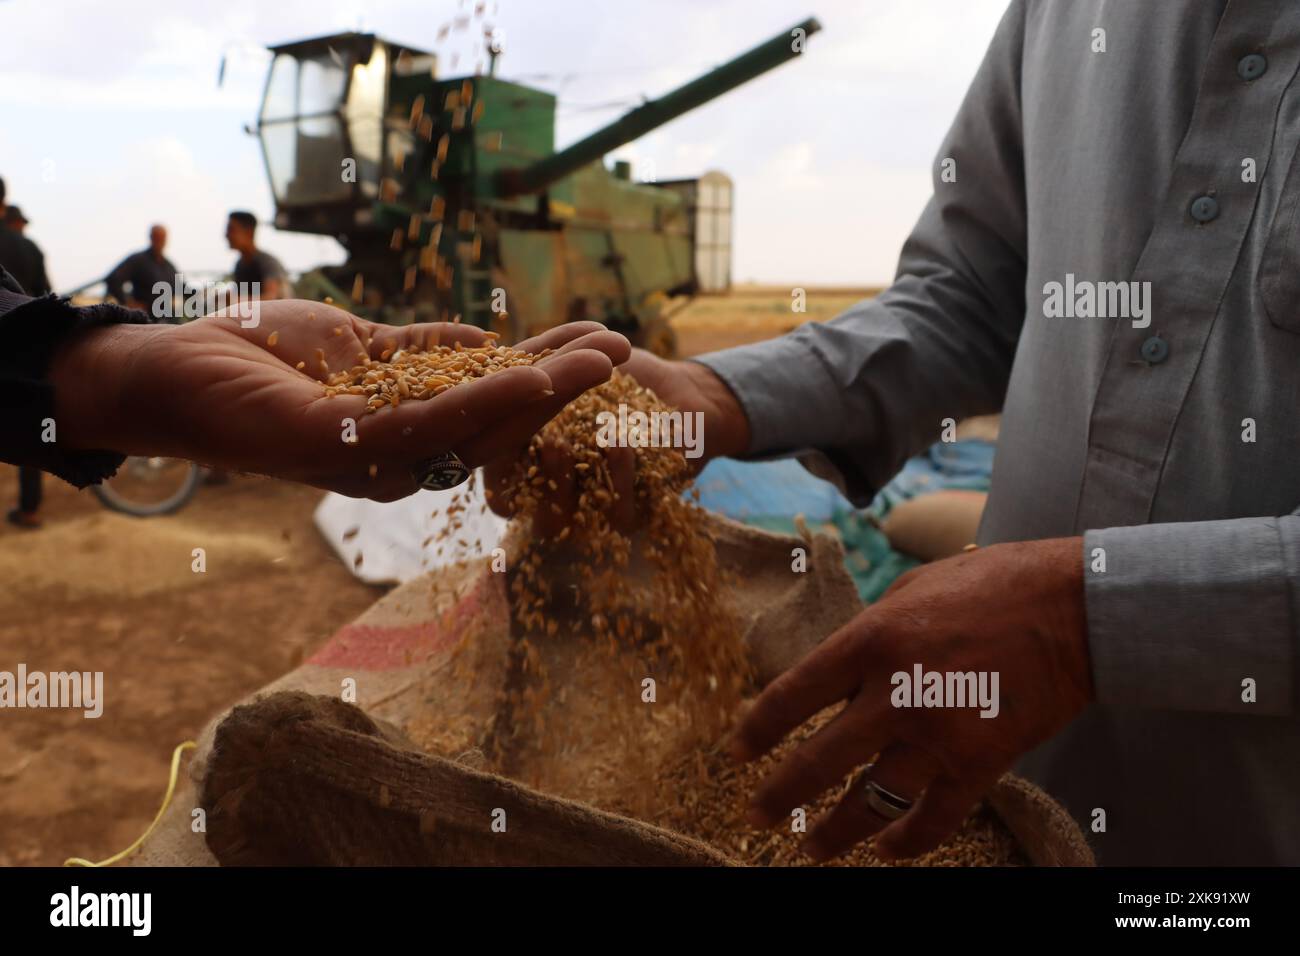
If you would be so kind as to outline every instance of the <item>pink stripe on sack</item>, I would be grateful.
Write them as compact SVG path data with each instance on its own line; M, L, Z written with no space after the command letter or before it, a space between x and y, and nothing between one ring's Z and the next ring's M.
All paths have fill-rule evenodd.
M436 654L450 650L462 639L468 628L483 615L482 590L491 575L481 579L469 593L439 618L404 625L376 626L353 622L344 626L317 652L307 660L306 664L323 667L386 670L399 669L419 663Z

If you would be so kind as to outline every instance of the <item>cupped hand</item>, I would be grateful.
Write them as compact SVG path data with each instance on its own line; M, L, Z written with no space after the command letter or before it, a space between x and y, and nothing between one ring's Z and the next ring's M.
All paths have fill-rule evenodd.
M847 775L874 759L874 765L857 775L836 806L817 822L803 848L815 859L827 859L874 835L877 853L885 858L911 857L934 848L959 827L971 809L1020 755L1057 733L1089 703L1093 693L1084 613L1082 540L1078 537L1000 545L966 553L908 572L883 596L767 687L739 725L732 752L740 760L756 759L817 712L842 701L846 705L831 721L787 756L752 796L751 818L763 827L790 820L792 811L842 783ZM940 695L941 706L901 706L917 701L899 675L914 677L918 664L923 674L972 675L997 693L988 695L989 704ZM915 805L893 823L868 804L867 780Z
M532 353L551 348L555 352L533 365L504 369L426 400L404 402L367 415L364 396L341 394L327 398L322 385L328 374L349 369L366 356L377 358L388 348L463 343L467 348L486 343L486 335L475 327L443 323L393 327L373 323L319 302L283 300L261 303L255 320L221 312L181 326L111 326L82 335L58 353L49 373L55 387L59 439L74 448L100 448L131 454L186 458L226 470L252 472L302 482L357 497L391 500L413 493L419 485L412 469L421 461L450 450L472 468L521 445L568 401L609 378L614 366L627 358L630 348L623 337L591 322L560 326L519 346Z
M711 458L741 454L748 449L750 434L746 415L729 387L707 367L695 362L666 360L642 349L632 349L629 360L618 369L654 392L665 404L689 413L702 412L701 456L690 460L698 470ZM541 470L554 488L534 518L533 532L541 538L553 538L572 525L572 516L578 505L573 454L563 444L547 444L540 449ZM603 449L614 489L607 515L612 526L625 533L635 530L643 516L637 515L634 492L635 454L632 448L611 447ZM509 496L504 493L527 446L523 445L491 463L485 473L493 511L510 518Z

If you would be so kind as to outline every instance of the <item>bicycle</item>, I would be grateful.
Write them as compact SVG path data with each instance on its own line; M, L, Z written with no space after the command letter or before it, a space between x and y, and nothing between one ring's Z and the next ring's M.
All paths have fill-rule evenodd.
M113 477L91 487L94 494L105 506L113 510L136 517L148 517L171 514L181 509L190 501L207 474L207 469L197 464L179 459L129 456Z

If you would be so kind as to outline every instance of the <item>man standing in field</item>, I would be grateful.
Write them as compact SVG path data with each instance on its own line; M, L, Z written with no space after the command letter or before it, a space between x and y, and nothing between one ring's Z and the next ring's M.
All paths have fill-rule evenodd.
M45 268L44 257L38 246L23 234L28 221L17 206L7 206L4 180L0 179L0 268L9 271L28 294L34 296L45 296L51 291ZM7 512L7 521L19 527L36 530L42 523L39 512L42 499L42 473L38 468L19 466L19 498L18 507Z
M43 254L37 245L25 235L25 227L28 223L27 218L15 206L16 214L12 213L6 202L6 190L4 181L0 179L0 228L0 266L6 269L19 283L27 294L34 296L46 295L51 291Z
M240 254L231 276L239 288L257 288L256 298L261 301L269 301L288 297L291 293L286 272L280 262L272 255L257 248L255 241L257 219L250 211L234 211L229 216L226 235L229 246Z
M106 280L108 294L121 304L156 314L152 308L160 293L156 291L160 284L168 290L166 308L162 314L173 315L172 300L184 295L184 290L176 287L180 284L178 269L164 254L168 235L165 226L153 225L149 232L149 247L130 255L112 270Z
M4 227L16 232L20 235L24 235L26 226L29 222L19 207L13 204L7 204L4 210L2 223Z

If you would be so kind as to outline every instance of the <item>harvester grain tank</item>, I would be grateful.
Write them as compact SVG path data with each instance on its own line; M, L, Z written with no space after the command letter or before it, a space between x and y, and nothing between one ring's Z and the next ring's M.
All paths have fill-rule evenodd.
M257 126L276 203L278 229L334 236L349 253L345 265L314 270L299 283L299 294L326 297L371 317L398 324L454 317L500 331L511 340L575 319L601 320L659 351L672 350L662 306L670 297L725 290L730 283L732 185L725 173L711 172L690 180L634 182L627 163L605 168L603 155L801 54L807 37L821 28L810 18L666 95L644 104L558 153L554 147L554 95L489 74L439 79L434 54L365 34L341 34L276 46Z

